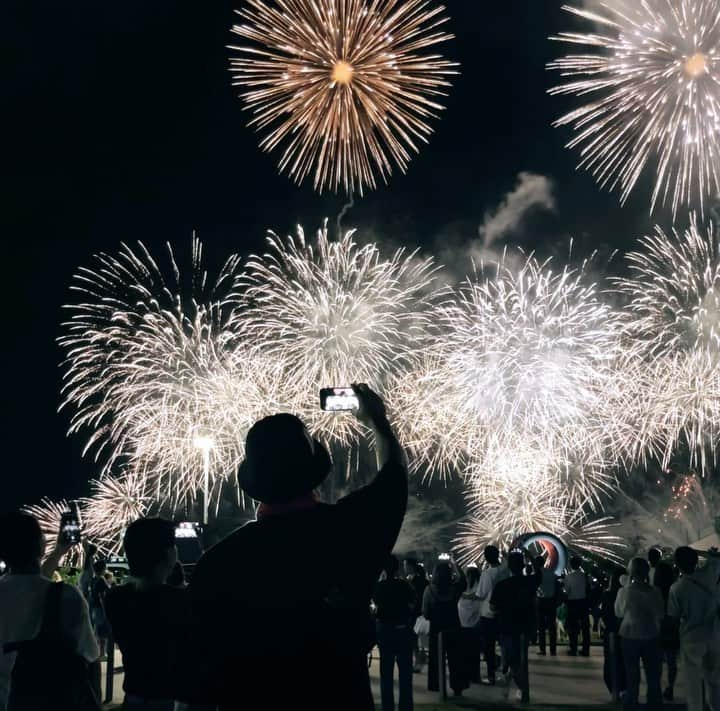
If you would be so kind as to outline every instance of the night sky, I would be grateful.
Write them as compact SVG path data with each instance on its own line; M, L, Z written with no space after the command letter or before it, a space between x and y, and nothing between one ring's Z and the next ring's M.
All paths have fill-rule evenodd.
M72 274L98 251L115 251L121 241L141 240L156 253L166 241L187 249L194 229L205 243L208 266L216 267L232 252L248 253L262 249L266 228L285 234L301 222L310 231L326 216L333 220L345 200L334 195L317 196L309 185L298 187L275 171L275 156L262 154L230 81L227 48L237 0L100 3L83 0L68 3L9 0L0 17L0 74L4 127L1 159L4 185L0 195L4 245L3 311L6 351L1 508L35 502L42 496L69 498L84 494L93 463L82 460L80 439L66 440L67 413L58 414L61 353L55 344ZM566 250L570 235L575 237L575 254L626 248L650 226L648 185L642 183L626 208L620 208L616 196L600 192L589 175L574 172L576 156L563 148L569 132L549 126L570 104L545 94L556 79L543 67L564 48L545 39L551 34L580 25L560 9L561 0L445 0L456 40L444 46L443 53L462 64L433 139L411 163L408 175L393 174L389 183L358 202L344 222L376 240L436 252L476 239L483 218L514 185L521 170L547 176L555 185L557 211L538 214L507 240L546 255ZM659 212L654 218L669 223L669 217Z

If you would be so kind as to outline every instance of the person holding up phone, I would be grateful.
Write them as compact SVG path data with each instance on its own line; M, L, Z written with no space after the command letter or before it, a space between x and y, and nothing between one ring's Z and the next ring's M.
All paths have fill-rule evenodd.
M369 611L374 586L399 534L406 507L408 491L407 473L401 448L388 419L382 399L365 385L352 386L359 405L354 415L373 433L378 469L374 482L331 505L321 503L315 492L332 470L330 454L297 417L280 413L257 422L247 434L245 457L237 476L246 495L259 502L255 521L246 524L204 554L196 567L189 588L192 610L192 632L183 661L188 664L182 701L230 709L290 708L307 706L325 711L369 711L374 708L366 658L375 641L375 628Z
M46 711L53 709L99 709L99 702L95 697L99 679L99 652L91 624L87 603L76 587L62 583L53 584L50 577L71 547L61 534L44 564L45 541L38 520L26 513L14 512L0 516L0 557L8 565L8 574L0 578L0 653L0 680L0 711L19 709ZM55 632L45 637L41 649L31 650L44 627ZM80 693L84 694L85 704L79 705L69 699L77 699Z

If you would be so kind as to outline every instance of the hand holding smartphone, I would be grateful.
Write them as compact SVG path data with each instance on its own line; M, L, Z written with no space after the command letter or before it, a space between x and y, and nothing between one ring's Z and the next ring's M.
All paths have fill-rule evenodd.
M68 511L61 514L60 529L60 538L63 544L70 546L79 543L81 539L81 529L79 517L76 513Z
M328 412L349 412L356 411L359 407L359 400L357 395L352 387L332 387L321 389L320 396L321 410Z

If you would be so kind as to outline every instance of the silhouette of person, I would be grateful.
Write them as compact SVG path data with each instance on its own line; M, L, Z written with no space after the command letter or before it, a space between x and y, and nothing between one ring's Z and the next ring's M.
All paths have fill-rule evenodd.
M169 579L176 565L175 526L173 522L155 518L144 518L135 521L128 526L123 542L125 552L133 579L126 584L112 588L105 596L105 609L114 638L122 652L125 675L123 687L125 694L123 710L173 711L177 690L175 675L177 657L181 654L187 620L187 591L170 586Z
M565 577L564 586L567 614L567 625L569 641L568 655L577 656L578 638L582 632L582 647L580 655L589 656L590 648L589 596L590 588L587 576L582 566L582 558L573 555L570 562L571 572Z
M688 711L703 711L703 687L708 705L712 711L720 710L720 613L720 559L716 548L707 552L708 559L702 567L698 567L698 552L688 547L680 547L675 552L675 561L682 575L670 588L667 614L679 622L679 634L685 681Z
M615 605L615 615L621 619L620 632L622 650L626 673L627 691L624 700L624 706L628 709L635 709L638 705L640 678L640 661L642 660L647 686L647 709L661 708L662 702L660 683L661 667L661 657L659 640L661 623L665 613L665 606L659 589L649 584L650 564L643 558L633 558L628 567L629 583L621 588L617 595Z
M249 497L260 502L255 521L249 522L206 552L198 563L189 586L192 630L185 661L187 668L181 701L216 704L224 711L231 709L287 708L305 706L313 709L363 711L374 708L366 658L375 641L375 629L370 612L370 600L380 573L397 539L407 505L407 472L400 446L392 430L381 398L363 384L354 386L359 402L358 419L373 431L379 471L372 483L331 505L320 503L313 492L331 472L331 457L323 445L312 437L301 420L291 414L279 414L258 421L247 434L245 459L238 472L239 483Z
M395 711L393 684L394 667L397 663L399 684L399 711L413 711L413 691L412 684L413 666L414 634L411 623L415 606L415 596L413 588L407 580L399 576L399 561L391 555L385 566L386 577L377 584L374 595L376 610L378 645L380 653L380 676L382 711Z

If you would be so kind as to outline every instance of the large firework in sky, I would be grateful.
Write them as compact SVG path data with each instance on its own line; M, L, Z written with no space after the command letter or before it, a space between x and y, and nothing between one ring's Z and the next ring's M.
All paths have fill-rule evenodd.
M190 278L184 279L170 247L165 262L155 260L141 245L134 250L124 245L117 255L99 255L94 269L80 270L74 285L79 298L65 324L65 406L72 408L71 432L85 432L99 462L99 480L82 504L88 532L112 550L127 522L152 506L177 510L204 495L204 473L209 470L209 498L219 506L221 487L242 459L245 432L260 417L283 410L301 415L316 434L338 445L355 445L362 431L354 417L322 413L318 400L319 388L366 381L387 395L389 409L418 476L462 476L471 494L472 530L482 541L540 529L592 543L602 530L583 528L599 520L606 497L616 489L618 471L655 456L665 465L683 444L701 466L715 450L720 429L720 299L720 251L713 225L704 230L694 218L687 231L647 236L628 258L630 274L614 284L624 305L594 284L588 261L575 268L511 253L477 268L457 286L439 286L434 260L401 250L384 257L376 244L359 244L351 232L333 239L325 227L314 238L269 236L267 253L249 258L243 267L232 257L214 282L201 266L202 247L194 240Z
M101 480L95 480L90 483L91 496L79 502L82 512L83 534L105 554L117 554L121 552L123 535L126 528L131 522L146 515L154 502L146 490L147 478L130 473L119 477L108 476Z
M316 189L344 189L348 194L375 187L378 178L386 181L395 165L405 172L411 156L432 132L428 121L438 115L455 65L427 49L452 38L441 29L446 21L442 6L433 7L429 0L249 0L238 13L244 22L234 26L232 31L248 43L230 48L238 53L230 60L234 84L242 87L242 98L253 116L249 124L264 134L260 145L265 151L281 150L279 169L300 182L310 175Z
M610 518L594 516L583 509L569 504L557 480L527 477L525 471L518 469L513 477L496 479L491 477L478 480L469 487L466 496L468 514L460 524L454 546L461 564L480 563L483 559L484 548L491 544L507 551L519 535L541 531L554 534L572 548L608 559L619 561L624 542L617 534L617 528Z
M319 392L321 388L366 382L381 390L393 375L406 371L418 358L429 341L430 308L436 296L433 261L401 249L385 259L375 244L359 245L350 231L338 239L331 239L326 226L311 240L299 229L296 237L280 238L271 234L268 239L268 251L265 255L251 258L237 284L235 311L229 325L240 341L252 344L259 357L270 357L285 365L282 380L286 402L314 428L328 436L348 444L358 434L358 425L354 418L341 416L330 418L319 410Z
M613 482L606 470L617 456L608 437L607 408L622 380L617 368L624 351L622 321L586 276L585 267L556 269L529 256L517 269L512 260L504 258L497 265L481 267L473 277L467 279L434 311L433 320L438 334L415 373L400 377L391 399L399 414L400 430L417 461L444 475L454 472L471 477L490 475L504 465L504 455L495 456L493 452L537 452L530 466L553 471L565 482L574 502L593 500Z
M638 250L627 255L631 276L616 281L617 287L627 300L631 316L628 329L638 355L638 374L643 390L640 415L636 417L635 449L640 455L645 449L667 466L673 453L682 445L689 448L691 465L705 469L708 456L714 457L720 436L720 246L718 232L710 222L706 230L693 216L688 227L668 234L658 227L654 234L641 239Z
M263 383L271 383L272 368L266 359L261 363L240 355L241 349L232 347L232 333L225 328L229 308L225 300L236 275L239 260L230 257L213 283L202 266L202 246L193 239L190 278L183 279L172 249L168 246L165 269L140 243L134 251L125 244L117 256L99 254L93 269L80 269L72 285L79 302L67 307L69 315L60 343L65 351L63 406L73 408L70 432L88 432L87 449L95 451L102 478L121 467L146 481L146 492L176 508L189 500L203 487L205 449L197 443L210 443L208 449L211 485L217 489L225 477L234 472L241 457L245 430L275 401L270 390L261 390Z
M571 125L576 134L567 146L581 150L581 167L590 171L602 186L620 190L623 204L644 172L655 172L652 205L670 203L675 214L680 205L693 206L720 192L720 14L716 0L616 0L600 3L597 10L565 6L566 11L596 25L597 29L585 33L565 32L554 39L585 49L552 62L548 68L559 71L565 80L549 93L577 95L584 103L558 120L555 125Z

